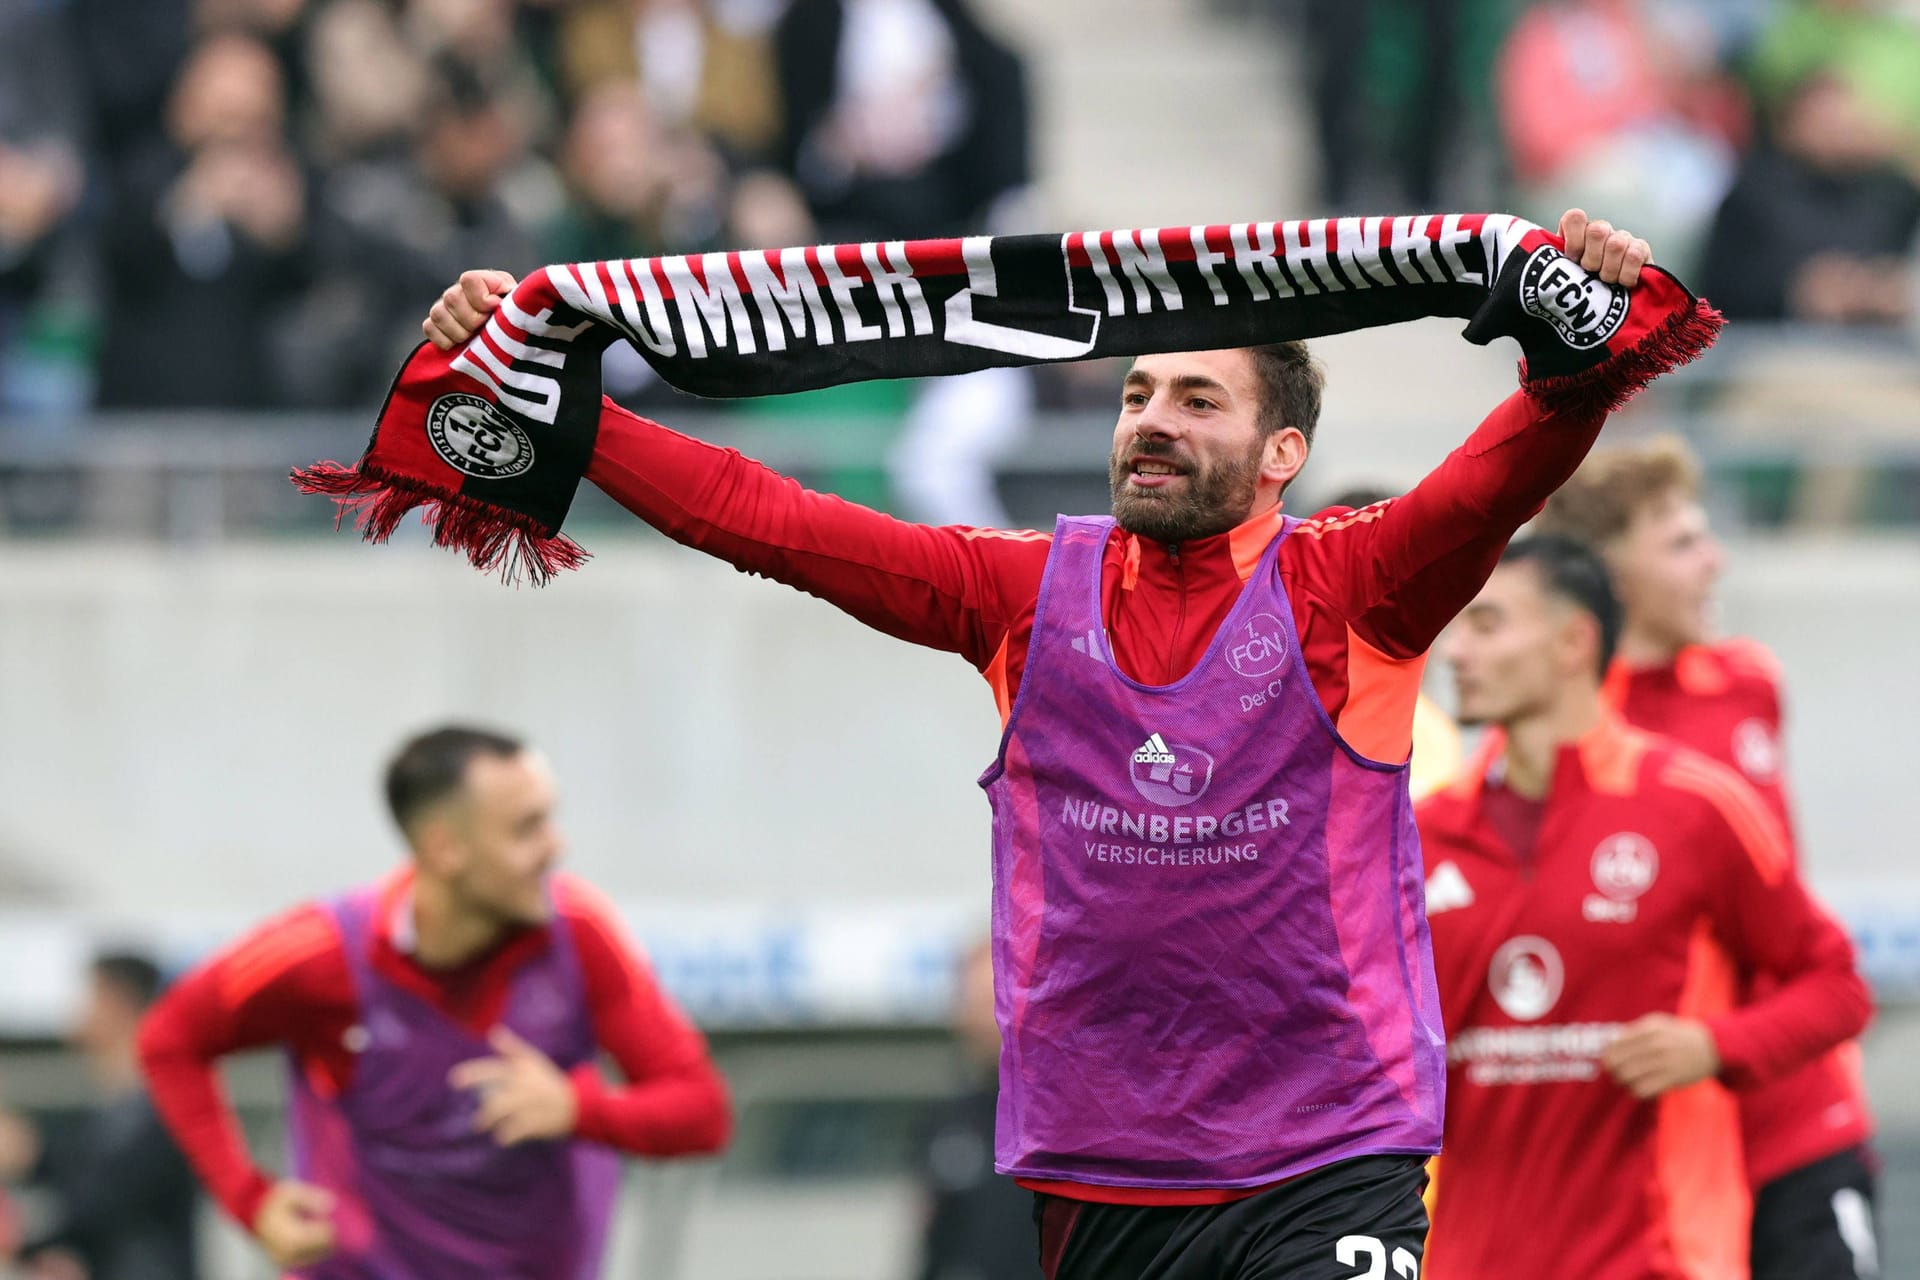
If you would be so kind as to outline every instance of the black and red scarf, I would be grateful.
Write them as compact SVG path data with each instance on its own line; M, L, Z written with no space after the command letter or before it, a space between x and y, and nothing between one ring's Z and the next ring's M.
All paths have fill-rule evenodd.
M373 542L386 539L410 509L423 507L437 544L462 548L476 566L541 581L586 557L559 529L596 446L602 351L615 340L630 343L670 385L701 396L749 398L864 380L954 374L995 366L1266 344L1439 315L1467 319L1467 340L1518 339L1523 387L1551 408L1588 412L1613 409L1658 375L1701 354L1723 321L1666 271L1648 267L1634 291L1602 283L1565 255L1557 235L1508 214L1446 214L840 245L548 266L523 279L475 336L450 353L422 344L401 367L362 459L352 468L325 462L293 473L302 490L334 496Z

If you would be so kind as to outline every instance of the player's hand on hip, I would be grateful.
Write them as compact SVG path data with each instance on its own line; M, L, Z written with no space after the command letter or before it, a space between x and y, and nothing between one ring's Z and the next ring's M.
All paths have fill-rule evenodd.
M1650 1013L1628 1024L1603 1052L1601 1063L1613 1078L1636 1097L1645 1100L1713 1077L1720 1070L1720 1056L1711 1032L1704 1022L1663 1013Z
M471 337L499 305L499 300L512 290L517 282L514 276L504 271L480 269L464 272L455 284L449 287L432 307L422 326L423 334L439 349L448 350Z
M504 1026L495 1028L488 1037L496 1056L463 1062L453 1068L448 1079L454 1088L477 1091L480 1101L474 1120L474 1130L490 1134L498 1145L505 1147L525 1142L570 1137L578 1117L578 1100L572 1083L553 1061Z
M336 1242L332 1213L336 1202L334 1194L324 1188L294 1180L281 1180L269 1189L254 1217L251 1231L275 1265L287 1270L312 1265L323 1260L333 1252Z
M1633 288L1639 282L1641 271L1653 258L1648 241L1636 237L1604 220L1590 220L1582 209L1574 208L1563 213L1559 223L1559 233L1566 243L1566 254L1578 262L1584 270L1598 275L1603 282Z

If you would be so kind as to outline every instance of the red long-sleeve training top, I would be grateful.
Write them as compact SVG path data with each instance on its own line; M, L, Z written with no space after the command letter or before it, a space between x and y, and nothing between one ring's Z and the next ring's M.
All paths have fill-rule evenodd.
M607 403L588 478L640 518L679 542L820 597L887 635L962 655L987 677L1004 718L1018 689L1052 533L916 525L813 491L735 452L699 442ZM1350 747L1371 758L1395 762L1406 759L1425 653L1435 637L1484 584L1513 533L1573 471L1595 440L1604 418L1557 415L1516 391L1409 493L1357 511L1332 509L1302 524L1280 549L1278 567L1294 612L1303 659L1323 703ZM1204 653L1281 523L1275 508L1224 534L1171 547L1116 530L1106 552L1102 588L1103 616L1117 664L1136 681L1167 685L1188 674ZM1083 1199L1158 1204L1218 1202L1249 1192L1154 1190L1046 1184L1044 1189Z
M1617 661L1609 673L1604 696L1631 724L1675 738L1712 759L1736 769L1773 810L1792 839L1794 828L1781 741L1782 699L1779 665L1765 648L1754 641L1736 638L1684 648L1670 664L1636 668ZM1749 1177L1756 1188L1810 1164L1869 1141L1874 1127L1861 1073L1859 1047L1851 1041L1786 1076L1740 1094L1744 1143ZM1776 979L1758 974L1748 995L1763 998Z
M309 903L270 921L183 977L148 1014L140 1039L141 1061L156 1107L210 1193L239 1223L250 1224L272 1180L253 1161L218 1076L219 1057L272 1044L286 1046L308 1077L324 1079L337 1092L352 1078L357 1000L340 933L326 909ZM577 949L594 1035L628 1081L612 1085L589 1063L571 1073L578 1106L575 1136L639 1154L663 1156L713 1152L724 1145L732 1127L728 1093L699 1032L659 989L645 963L627 942L612 908L592 889L573 877L556 875L553 896ZM548 928L523 929L469 965L452 971L426 968L395 943L391 925L395 906L411 887L411 872L402 869L384 883L371 960L380 973L479 1035L498 1022L515 969L552 942Z
M1671 741L1608 719L1578 742L1562 746L1544 803L1525 802L1501 785L1497 739L1456 782L1418 805L1435 965L1450 1045L1446 1135L1424 1273L1436 1280L1506 1280L1560 1274L1603 1280L1704 1280L1746 1274L1749 1204L1734 1090L1789 1073L1861 1030L1872 1006L1845 934L1808 896L1793 872L1785 834L1762 799L1729 770ZM1704 1021L1719 1051L1719 1078L1639 1102L1603 1070L1600 1057L1623 1026L1653 1011ZM1758 973L1776 979L1764 997L1739 1001L1742 984Z
M804 487L738 454L671 431L607 402L588 478L637 516L679 542L826 600L879 630L907 641L960 654L986 675L1005 715L1018 685L1052 533L915 525ZM1515 529L1532 517L1587 453L1604 419L1555 416L1518 391L1493 410L1472 435L1409 493L1360 510L1332 509L1303 524L1281 549L1279 562L1314 686L1350 744L1376 759L1405 759L1422 663L1432 640L1481 587ZM1280 524L1277 508L1223 534L1172 547L1117 531L1107 551L1102 603L1115 659L1130 677L1146 683L1172 683L1196 665Z

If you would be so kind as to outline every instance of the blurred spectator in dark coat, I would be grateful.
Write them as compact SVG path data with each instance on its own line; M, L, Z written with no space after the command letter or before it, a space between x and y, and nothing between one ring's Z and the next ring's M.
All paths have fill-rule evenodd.
M308 183L286 137L286 90L281 66L267 46L250 35L222 34L204 40L181 71L165 110L165 135L126 156L110 180L105 260L110 287L106 314L107 335L99 376L99 403L113 407L261 407L280 399L269 357L268 329L300 296L309 279L306 249Z
M662 127L637 81L608 81L588 91L578 103L560 150L569 199L545 232L543 259L568 262L692 252L717 248L724 220L727 178L724 162L702 136L685 129Z
M42 1280L196 1280L197 1189L191 1170L160 1122L143 1089L134 1050L140 1018L160 990L160 972L148 958L133 954L106 954L92 963L87 999L69 1039L84 1060L98 1102L75 1124L44 1129L17 1115L0 1112L0 1174L14 1180L25 1175L50 1195L48 1211L30 1224L15 1253L29 1277Z
M521 275L545 262L534 230L552 219L563 195L550 170L531 150L539 108L511 76L498 80L445 48L428 71L415 136L376 143L325 175L315 233L315 254L327 264L323 282L305 302L298 323L282 334L280 357L292 395L303 404L347 406L379 400L399 360L418 341L419 297L431 297L466 268L481 262Z
M1916 235L1920 235L1920 186L1897 164L1898 144L1893 133L1863 110L1854 86L1839 77L1821 74L1809 79L1783 101L1769 141L1748 154L1718 214L1698 281L1702 293L1731 317L1853 324L1897 324L1912 315Z
M1024 67L1019 56L983 28L964 0L795 0L776 29L775 44L785 126L780 163L799 185L824 237L835 241L967 234L1006 225L995 205L1021 197L1030 181L1030 120Z

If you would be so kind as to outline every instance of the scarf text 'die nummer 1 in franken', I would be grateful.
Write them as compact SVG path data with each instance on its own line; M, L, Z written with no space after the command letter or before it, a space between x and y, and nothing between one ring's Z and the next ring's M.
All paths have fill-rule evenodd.
M373 542L386 539L409 510L421 506L438 544L463 549L476 566L540 582L586 557L559 529L596 445L602 351L615 340L630 343L671 386L705 397L745 397L794 392L861 380L955 374L993 366L1269 344L1432 316L1464 317L1468 341L1519 340L1523 388L1549 408L1587 412L1615 408L1657 375L1694 358L1713 342L1722 318L1661 268L1648 267L1634 291L1602 283L1561 252L1562 240L1537 225L1505 214L1441 214L817 246L546 266L524 278L472 339L449 353L423 343L397 374L365 454L352 468L326 461L293 473L299 488L334 497Z

